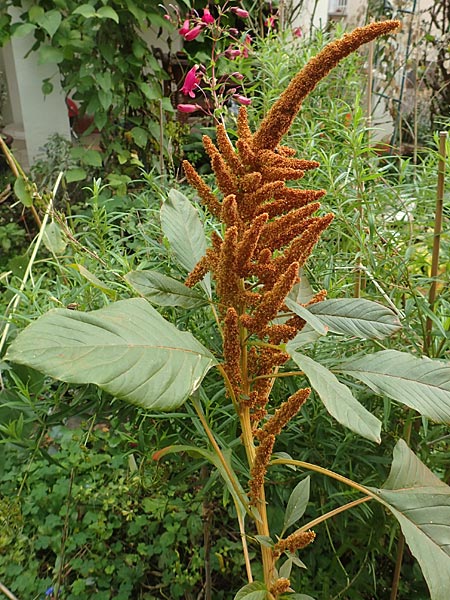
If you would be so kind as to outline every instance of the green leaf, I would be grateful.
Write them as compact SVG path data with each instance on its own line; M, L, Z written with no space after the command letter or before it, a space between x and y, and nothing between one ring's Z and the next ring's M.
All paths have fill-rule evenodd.
M63 51L59 48L47 45L44 45L39 47L39 58L38 60L39 64L48 64L55 63L57 64L63 61L64 57Z
M360 404L352 394L348 387L338 381L334 374L326 368L307 356L294 352L292 358L309 379L311 385L318 394L328 412L341 424L365 438L380 443L381 423L377 418Z
M14 186L14 192L17 197L22 204L26 207L31 207L33 204L33 198L31 190L31 187L25 179L19 176L15 181Z
M125 275L125 278L134 289L152 303L161 306L178 306L184 308L195 308L207 304L207 301L197 293L183 284L172 278L155 271L147 270L143 271L133 271Z
M29 23L23 23L13 28L12 35L15 37L24 37L28 35L33 32L36 28L35 24Z
M360 298L350 298L346 299L331 299L311 305L308 310L322 321L332 333L348 335L364 339L380 339L393 334L401 328L401 324L396 314L391 310L375 302Z
M308 595L304 594L294 594L288 596L289 600L315 600L314 598Z
M102 156L100 152L96 150L90 149L84 149L81 158L82 162L87 165L95 167L102 167Z
M450 487L439 479L416 457L403 440L399 440L394 449L394 456L390 474L382 489L368 488L376 493L381 502L388 507L398 520L410 550L419 562L430 591L431 600L447 600L450 587Z
M440 423L450 423L450 364L424 357L420 358L394 350L384 350L355 360L351 360L340 365L338 370L347 374L364 383L378 394L386 396L415 410L434 421Z
M36 21L39 26L47 32L47 33L51 38L55 34L59 27L61 23L62 19L61 13L57 10L51 10L46 12L42 15L38 17Z
M154 83L151 85L145 82L140 82L138 86L141 91L148 100L153 101L160 99L162 96L162 92L161 87L159 83Z
M306 324L300 332L293 339L288 341L286 345L286 351L291 354L299 348L315 342L322 337L317 331L313 329L310 325Z
M89 4L83 4L75 9L72 14L76 15L77 14L81 15L82 16L87 19L91 18L95 16L96 16L96 12L93 6Z
M299 520L303 515L306 509L309 500L310 492L310 477L308 476L297 484L297 485L292 492L286 509L284 518L283 529L280 535L282 537L287 529Z
M269 548L273 548L274 546L274 542L270 536L264 535L254 535L255 539L258 541L261 546Z
M201 258L205 255L207 244L205 233L197 211L188 199L183 194L176 190L172 189L169 194L161 209L161 224L164 235L167 237L172 249L181 265L191 272ZM209 297L211 297L210 277L208 273L200 284L206 291Z
M98 98L101 105L104 111L108 111L112 104L113 96L112 92L109 90L100 89L99 91L98 89Z
M119 17L118 14L112 7L108 6L104 6L100 8L99 8L95 15L102 19L111 19L117 23L118 25L119 21Z
M94 384L109 393L146 409L168 411L178 407L197 389L206 373L216 361L209 351L189 333L180 331L167 321L144 299L130 299L117 302L99 310L86 313L64 309L51 310L22 331L9 347L7 359L13 362L30 366L55 378L69 383Z
M87 175L86 171L84 169L80 168L72 168L74 169L70 169L66 172L65 176L67 183L71 183L79 181L86 179Z
M52 93L54 88L54 86L52 82L48 79L44 79L41 86L42 93L45 95L48 95Z
M293 311L297 315L304 319L314 330L322 336L326 336L328 329L321 320L316 317L306 308L291 299L288 296L285 301L285 302L289 309Z
M45 228L43 238L43 242L47 249L54 254L58 256L64 253L67 245L67 242L60 226L55 222L50 222Z
M31 6L29 10L28 11L28 16L30 22L35 23L45 14L44 8L40 6Z
M267 588L263 582L255 581L248 584L241 588L234 597L234 600L265 600L269 597Z
M133 127L130 132L133 139L136 144L141 148L145 148L147 144L148 140L148 134L146 130L140 127Z
M101 290L110 296L115 296L115 292L112 290L98 278L86 268L80 264L74 263L69 265L71 267L77 271L88 281L95 287Z

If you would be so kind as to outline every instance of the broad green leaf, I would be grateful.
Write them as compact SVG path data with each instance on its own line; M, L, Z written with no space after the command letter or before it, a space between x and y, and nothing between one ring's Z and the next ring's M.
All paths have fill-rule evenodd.
M148 135L146 130L140 127L133 127L130 132L133 139L136 144L141 148L145 148L148 141Z
M108 295L113 297L115 296L115 292L105 284L85 267L83 265L76 263L68 265L76 270L88 281L95 287L96 287L104 292Z
M300 332L293 339L288 341L286 345L286 349L288 353L293 354L291 353L299 348L315 342L322 337L317 331L313 329L310 325L306 324Z
M50 222L45 228L43 238L43 242L49 251L58 256L64 253L67 245L67 241L61 228L56 222Z
M64 57L63 51L59 48L54 47L52 46L44 45L39 47L39 58L38 60L39 64L44 64L55 63L57 64L63 61Z
M308 595L304 594L294 594L289 596L289 600L315 600L314 598Z
M12 35L19 38L24 37L28 35L33 32L36 28L36 26L32 23L23 23L17 26L18 27L13 26Z
M168 411L178 407L197 389L209 368L216 363L211 353L189 333L180 331L160 315L146 300L140 298L119 301L99 310L86 313L64 309L58 309L48 312L21 332L8 349L7 358L11 362L28 365L57 379L71 383L95 384L109 393L146 409Z
M74 169L70 169L66 172L65 176L67 183L71 183L79 181L86 179L87 175L86 171L84 169L80 168L72 168Z
M189 271L193 269L206 252L207 243L205 233L197 211L193 206L186 196L176 190L172 189L169 194L161 209L161 223L164 234L167 238L180 264ZM210 277L208 273L200 284L205 290L210 298L211 296Z
M324 336L327 334L328 328L321 319L316 317L306 308L291 299L288 296L285 301L288 308L303 319L318 333L322 336Z
M394 458L389 477L382 489L371 489L384 505L388 507L398 520L410 550L419 562L430 591L431 600L447 600L450 588L450 488L438 478L416 457L403 440L400 440L394 449Z
M274 546L274 542L270 536L264 535L254 535L255 539L258 541L261 546L269 548L273 548Z
M88 149L83 151L81 159L84 164L91 166L98 167L102 167L102 156L100 152L96 150L92 149Z
M31 6L28 11L28 16L30 22L35 23L39 20L38 19L45 15L45 11L43 7L39 6Z
M99 17L99 18L106 19L106 18L111 19L117 23L118 25L119 21L119 17L118 14L112 7L108 6L104 6L100 8L99 8L95 15Z
M303 515L306 509L309 500L310 492L310 477L308 476L297 484L290 496L284 518L283 529L280 535L283 536L286 530L300 519Z
M238 591L233 600L265 600L269 597L267 588L263 582L255 581L248 584L243 587Z
M79 14L85 18L88 19L93 17L96 16L96 12L93 6L89 4L83 4L75 9L72 14Z
M36 20L37 24L45 30L50 37L54 35L58 29L61 23L62 19L61 13L57 10L51 10L46 12L42 15Z
M362 436L380 444L381 423L377 418L360 404L352 394L348 387L338 381L334 374L326 368L307 356L294 352L292 358L309 379L311 385L318 394L328 412L341 424Z
M334 333L348 335L364 339L380 339L391 335L400 329L401 325L396 314L391 310L375 302L360 298L351 298L347 299L331 299L311 305L308 310L318 318Z
M206 300L196 292L178 281L156 271L146 270L144 271L133 271L125 275L125 278L134 289L152 303L161 306L178 306L184 308L195 308L207 304Z
M99 89L98 92L98 97L100 104L102 107L104 111L108 111L112 104L113 99L113 95L111 91L109 90Z
M363 382L378 394L384 395L413 409L436 422L443 423L450 423L450 364L424 357L420 358L394 350L385 350L354 360L350 360L340 365L338 370Z
M22 204L26 207L31 207L33 204L33 198L31 190L31 186L22 177L18 177L15 181L14 186L14 192L17 197Z
M304 272L302 267L299 272L300 282L294 285L290 292L288 296L290 298L299 304L305 304L309 302L314 296L314 292Z

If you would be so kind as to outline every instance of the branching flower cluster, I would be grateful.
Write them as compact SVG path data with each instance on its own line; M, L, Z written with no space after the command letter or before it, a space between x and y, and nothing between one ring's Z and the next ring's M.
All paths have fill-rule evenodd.
M327 46L300 71L268 113L255 133L250 130L246 108L241 106L237 126L237 141L233 147L223 125L217 125L217 145L206 135L203 140L215 175L218 191L211 189L188 161L184 162L186 177L209 210L223 225L223 235L212 234L211 247L190 274L186 283L191 288L210 271L215 281L220 323L223 334L224 373L226 385L240 418L243 439L250 467L249 498L261 517L255 521L259 535L269 535L265 509L264 480L276 439L284 427L295 417L310 393L310 389L301 389L289 397L279 408L269 415L269 396L278 370L290 357L283 349L283 344L293 339L306 323L300 317L290 312L285 303L287 296L299 279L299 270L305 264L320 236L334 218L331 214L318 215L319 199L325 194L324 190L295 189L285 183L301 179L309 171L319 167L317 162L294 157L296 150L281 144L281 139L288 131L304 99L324 76L342 59L364 43L399 28L398 21L385 21L360 28ZM274 566L283 551L292 553L314 541L315 532L296 532L285 539L279 540L272 549L262 548L265 578L275 598L289 588L289 580L276 580ZM320 291L310 302L324 300L326 292Z

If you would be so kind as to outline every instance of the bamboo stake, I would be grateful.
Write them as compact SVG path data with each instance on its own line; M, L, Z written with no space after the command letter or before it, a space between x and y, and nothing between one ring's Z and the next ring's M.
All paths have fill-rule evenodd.
M439 134L439 153L438 172L436 201L435 220L433 246L431 270L431 276L432 280L428 299L430 309L433 313L437 295L437 281L442 227L443 207L444 187L446 163L446 150L447 132L442 130ZM432 340L432 319L427 316L426 325L426 334L424 346L425 353L428 354Z

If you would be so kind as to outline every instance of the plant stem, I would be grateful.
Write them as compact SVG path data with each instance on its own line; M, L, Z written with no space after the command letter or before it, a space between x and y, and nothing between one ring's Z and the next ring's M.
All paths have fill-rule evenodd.
M5 586L0 582L0 592L2 592L5 596L11 600L18 600L18 598Z
M326 520L340 513L373 499L371 496L366 496L358 499L346 504L326 513L302 526L301 528L297 529L295 533L299 532L303 532L308 530Z
M282 377L299 376L303 376L305 372L301 371L285 371L287 372L275 373L267 375L262 375L256 376L250 379L248 383L252 383L257 380L264 379L269 379L267 378L273 379Z
M376 494L372 492L363 486L339 474L315 464L293 459L277 458L270 462L271 465L279 464L283 464L301 467L302 468L320 473L329 477L337 480L353 488L372 498L379 500Z

